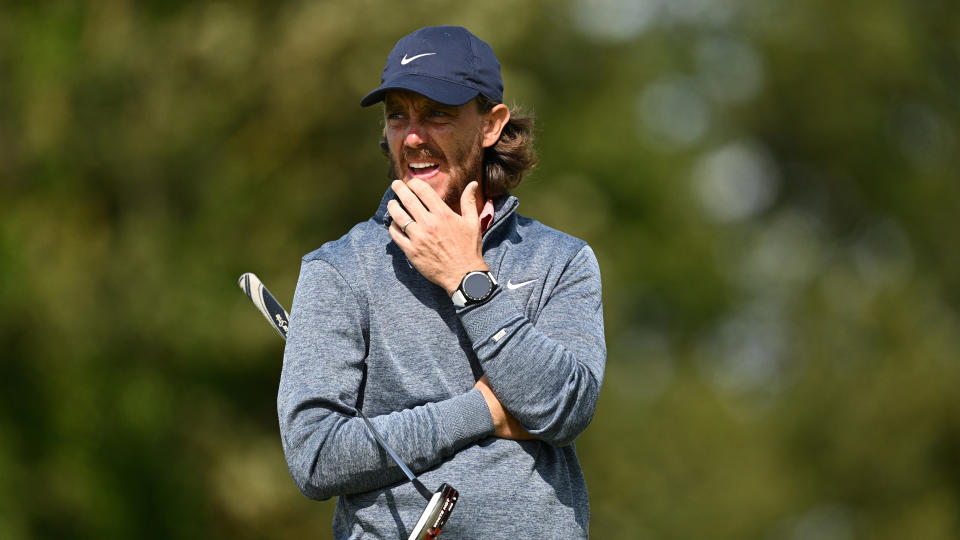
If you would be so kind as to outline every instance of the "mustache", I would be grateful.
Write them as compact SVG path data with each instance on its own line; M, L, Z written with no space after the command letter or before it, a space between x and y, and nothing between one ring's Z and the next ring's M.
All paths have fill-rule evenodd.
M400 156L402 160L407 162L421 160L437 159L438 160L443 158L443 154L438 150L431 147L425 147L427 146L416 149L416 150L404 148Z

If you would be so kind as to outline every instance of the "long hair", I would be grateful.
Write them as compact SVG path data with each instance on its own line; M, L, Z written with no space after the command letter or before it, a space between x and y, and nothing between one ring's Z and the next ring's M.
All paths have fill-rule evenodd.
M508 193L520 183L524 175L538 163L534 145L534 118L532 114L526 114L515 107L510 107L511 117L504 127L498 140L493 146L484 149L483 160L483 181L481 187L486 197L493 197ZM478 95L476 101L480 114L486 114L497 104L482 95ZM381 151L390 159L390 153L385 135L379 143ZM389 178L394 178L395 172L391 170L387 172Z
M512 106L510 119L503 129L497 142L484 150L483 162L484 180L483 186L485 195L491 197L507 193L516 187L521 182L523 175L536 165L537 158L534 146L534 118L532 114L524 114ZM488 112L497 104L480 94L477 99L478 108L483 115Z

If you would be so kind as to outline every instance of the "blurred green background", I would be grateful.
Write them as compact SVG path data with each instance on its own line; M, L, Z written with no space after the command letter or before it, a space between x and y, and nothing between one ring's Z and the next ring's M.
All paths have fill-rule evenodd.
M326 538L334 502L307 502L288 476L280 445L274 404L283 345L236 287L241 272L254 271L289 306L302 256L372 214L388 182L377 146L382 111L358 108L359 98L377 85L386 54L398 38L423 25L466 25L494 47L503 65L507 99L537 113L541 164L517 191L523 213L590 241L603 270L609 359L596 419L577 443L592 499L591 535L598 538L823 539L960 538L960 252L956 241L960 225L960 4L954 1L698 0L584 0L516 2L104 2L4 2L0 8L0 495L0 538Z

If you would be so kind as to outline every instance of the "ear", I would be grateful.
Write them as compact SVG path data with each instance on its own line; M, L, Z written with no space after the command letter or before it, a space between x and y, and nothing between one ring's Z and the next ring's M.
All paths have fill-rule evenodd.
M501 103L494 106L485 116L484 121L482 147L487 148L493 146L499 139L503 129L510 119L510 112L508 107Z

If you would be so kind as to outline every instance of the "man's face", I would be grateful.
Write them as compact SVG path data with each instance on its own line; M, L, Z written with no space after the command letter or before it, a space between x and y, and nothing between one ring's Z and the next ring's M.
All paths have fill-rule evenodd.
M425 180L453 210L459 211L459 201L463 190L470 181L481 181L482 167L482 131L484 120L474 100L459 106L443 105L414 92L404 91L389 91L385 98L385 125L384 132L388 145L394 177L407 182L415 177Z

